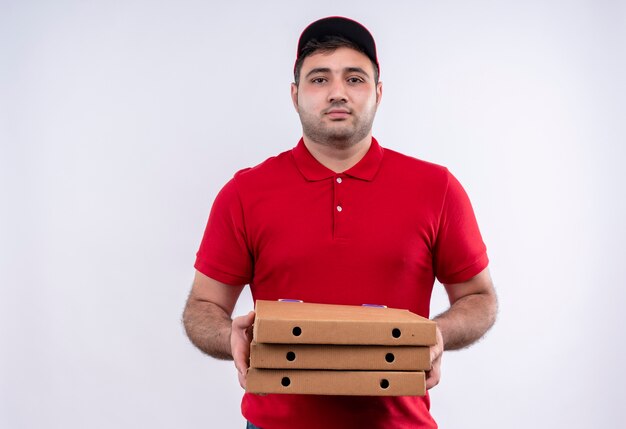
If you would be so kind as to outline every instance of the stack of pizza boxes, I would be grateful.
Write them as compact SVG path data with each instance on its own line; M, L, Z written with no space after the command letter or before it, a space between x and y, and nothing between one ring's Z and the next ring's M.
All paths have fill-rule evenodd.
M388 308L380 306L353 306L257 300L250 355L250 368L248 373L246 390L250 393L279 393L335 395L396 396L417 396L425 394L425 371L430 370L430 359L429 346L436 343L436 323L405 310Z

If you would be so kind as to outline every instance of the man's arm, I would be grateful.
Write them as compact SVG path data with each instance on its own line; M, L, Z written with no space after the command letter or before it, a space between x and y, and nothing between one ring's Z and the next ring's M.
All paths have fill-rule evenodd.
M439 381L442 350L455 350L470 346L484 335L495 322L497 311L497 299L488 268L468 281L461 283L444 285L449 299L450 305L449 309L434 318L437 323L438 344L431 348L431 356L432 368L427 377L427 388L434 387Z
M217 281L197 271L196 272L192 288L183 315L183 322L187 335L193 344L205 353L219 359L234 359L238 373L240 384L245 388L245 377L249 363L250 328L254 320L254 311L231 320L231 316L236 302L244 286L231 286Z
M457 350L469 346L478 340L491 328L495 321L497 312L497 298L488 268L466 282L455 284L444 284L451 305L448 310L434 318L441 330L446 350Z

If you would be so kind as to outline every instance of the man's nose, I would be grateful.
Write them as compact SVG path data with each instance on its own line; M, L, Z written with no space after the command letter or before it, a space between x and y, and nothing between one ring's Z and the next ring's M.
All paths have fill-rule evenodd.
M328 100L330 103L339 102L347 102L347 96L345 83L342 79L337 79L331 84L328 96Z

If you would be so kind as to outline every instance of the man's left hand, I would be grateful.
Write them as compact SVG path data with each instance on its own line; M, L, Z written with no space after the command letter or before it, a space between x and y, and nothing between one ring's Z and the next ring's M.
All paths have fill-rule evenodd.
M426 372L426 389L431 389L439 383L441 375L441 361L444 349L443 337L440 330L438 326L436 328L436 337L437 343L430 347L430 353L431 369Z

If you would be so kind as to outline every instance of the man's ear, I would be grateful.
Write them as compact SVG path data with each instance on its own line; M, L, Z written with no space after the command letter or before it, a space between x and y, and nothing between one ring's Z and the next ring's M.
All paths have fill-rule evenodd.
M297 113L298 111L298 87L296 83L291 83L291 94L292 102L296 111Z
M381 100L383 91L383 87L382 82L378 82L376 86L376 102L377 106L379 105Z

